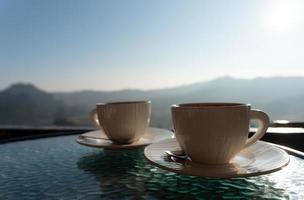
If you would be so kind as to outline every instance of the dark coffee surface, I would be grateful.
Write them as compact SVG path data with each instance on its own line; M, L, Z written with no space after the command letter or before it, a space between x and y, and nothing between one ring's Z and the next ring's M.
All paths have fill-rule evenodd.
M9 143L0 145L0 199L304 199L304 160L291 156L290 164L282 170L271 174L248 178L222 179L211 179L180 175L162 170L150 164L144 159L143 150L109 151L81 146L75 142L77 136L73 135Z

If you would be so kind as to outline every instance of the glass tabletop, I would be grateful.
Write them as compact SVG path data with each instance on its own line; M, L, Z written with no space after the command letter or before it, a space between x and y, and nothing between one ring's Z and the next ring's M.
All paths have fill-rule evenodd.
M247 178L221 179L200 178L191 176L180 175L157 168L146 161L143 154L143 149L122 151L112 151L82 146L75 142L77 135L72 135L8 143L0 145L0 199L123 199L246 199L299 199L304 198L304 160L294 156L290 156L291 160L288 166L277 172L271 174Z

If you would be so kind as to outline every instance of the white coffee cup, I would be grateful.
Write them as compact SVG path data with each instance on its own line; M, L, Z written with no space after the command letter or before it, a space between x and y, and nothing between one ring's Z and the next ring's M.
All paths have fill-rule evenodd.
M269 123L269 118L266 113L259 110L251 110L251 106L248 104L236 103L190 103L188 104L172 105L171 110L176 139L181 147L190 158L195 162L209 164L223 164L227 163L238 153L243 149L251 145L261 138L266 133ZM258 130L252 137L248 139L250 120L257 119L259 123Z
M150 120L151 106L151 101L129 101L127 102L120 102L98 103L96 104L96 108L91 113L91 118L97 127L102 128L109 139L116 143L123 144L127 144L132 143L140 139L144 134L149 125Z

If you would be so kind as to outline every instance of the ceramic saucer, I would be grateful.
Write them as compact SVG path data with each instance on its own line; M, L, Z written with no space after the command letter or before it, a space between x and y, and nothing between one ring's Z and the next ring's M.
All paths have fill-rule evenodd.
M112 141L108 139L104 132L101 129L93 131L88 132L81 135L75 140L80 144L92 147L93 147L116 150L127 149L131 149L140 148L148 145L155 142L170 138L173 138L173 132L170 131L165 129L155 128L148 128L146 132L142 138L135 142L134 143L122 145L113 143Z
M193 162L189 159L176 159L164 152L167 150L172 151L181 150L175 138L171 138L152 144L145 148L144 154L148 161L157 166L166 170L181 174L197 176L201 177L224 178L247 177L260 175L270 173L281 169L289 163L289 155L285 151L265 142L259 141L243 150L231 160L230 164L216 165L211 165L201 164Z

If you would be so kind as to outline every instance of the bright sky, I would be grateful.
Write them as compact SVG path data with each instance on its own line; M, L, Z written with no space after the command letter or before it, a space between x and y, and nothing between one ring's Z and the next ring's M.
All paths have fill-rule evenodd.
M88 89L107 90L129 88L146 89L168 87L213 79L225 75L242 78L251 78L259 76L304 76L304 11L304 1L298 0L259 0L253 1L233 0L229 1L223 0L155 0L151 1L145 0L44 0L0 0L0 89L17 82L30 82L44 89L51 91L62 91Z

